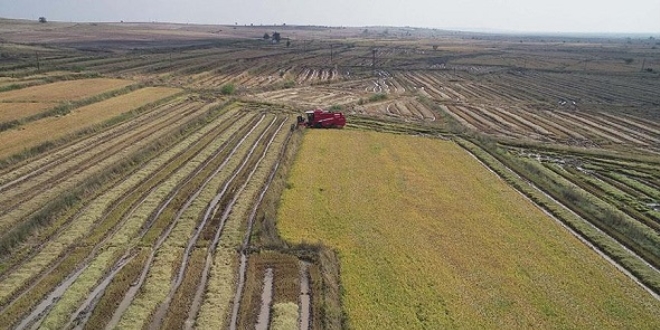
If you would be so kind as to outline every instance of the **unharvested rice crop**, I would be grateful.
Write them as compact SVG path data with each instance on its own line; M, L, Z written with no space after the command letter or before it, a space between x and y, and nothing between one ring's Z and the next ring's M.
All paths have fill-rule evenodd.
M521 328L660 328L660 303L604 259L600 257L454 143L435 139L370 132L308 131L291 173L278 214L278 224L283 237L290 242L322 242L339 251L344 304L350 327L358 329Z
M273 318L271 326L271 330L294 330L298 329L298 314L299 306L295 303L289 302L287 303L281 303L273 305Z
M8 92L0 93L0 102L52 102L73 101L128 86L134 83L133 81L119 79L95 78L93 79L83 79L59 82L26 88Z
M48 117L23 126L17 129L0 133L0 158L6 157L44 142L57 139L76 132L84 128L99 124L116 116L180 92L179 89L159 87L148 87L120 96L79 108L62 117Z

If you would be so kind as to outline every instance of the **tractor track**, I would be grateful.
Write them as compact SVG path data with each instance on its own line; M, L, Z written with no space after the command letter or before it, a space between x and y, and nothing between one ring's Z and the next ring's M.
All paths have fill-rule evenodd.
M132 214L145 201L147 197L162 181L169 177L166 176L155 183L144 193L140 195L138 200L134 203L128 211L123 214L115 225L111 229L98 243L94 244L90 254L77 267L78 271L72 276L70 276L53 291L61 294L82 272L89 264L93 260L97 253L102 247ZM227 130L235 121L225 120L226 124L219 126L216 130L212 130L197 140L197 142L185 150L173 157L170 163L177 161L178 157L186 157L177 168L178 169L182 167L186 159L190 159L201 152L215 138ZM49 267L45 273L41 274L37 280L33 280L30 286L24 289L20 295L10 300L14 302L36 285L44 278L50 274L69 254L67 251L63 256L59 257L53 266ZM36 312L33 310L31 315L25 319L34 319L45 313L43 310ZM161 166L160 170L156 171L150 178L157 175L165 170L171 171L173 169L167 169L169 163ZM118 263L130 257L127 253ZM2 312L11 306L11 303L3 308ZM141 235L146 234L146 230L142 230ZM108 213L100 220L104 221ZM147 182L149 177L141 182ZM233 118L239 115L234 113ZM159 216L158 212L153 218ZM80 241L85 243L85 238ZM200 147L195 144L202 144ZM42 308L50 307L47 305ZM91 231L89 235L94 234ZM173 200L173 197L168 200Z

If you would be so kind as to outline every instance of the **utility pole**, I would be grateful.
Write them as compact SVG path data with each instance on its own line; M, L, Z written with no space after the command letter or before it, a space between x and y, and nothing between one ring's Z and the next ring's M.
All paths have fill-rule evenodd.
M333 44L331 44L330 47L331 51L330 56L330 63L332 66L333 60Z
M376 66L376 57L377 49L374 48L372 51L372 67L374 71L374 75L375 74Z
M34 52L36 53L37 71L40 72L40 67L39 54L38 52Z
M644 57L642 65L640 72L643 72L645 67L645 60L646 60Z

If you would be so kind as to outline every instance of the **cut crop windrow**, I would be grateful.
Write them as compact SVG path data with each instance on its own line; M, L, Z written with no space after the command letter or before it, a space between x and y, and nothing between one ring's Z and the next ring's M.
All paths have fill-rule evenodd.
M5 194L0 202L0 207L4 210L0 213L0 217L6 214L24 201L34 199L34 196L46 190L51 191L48 187L56 186L61 187L62 181L69 180L76 175L81 173L108 158L121 152L125 152L128 146L136 143L133 141L140 141L140 143L146 143L150 137L167 132L165 128L173 126L173 123L181 121L182 117L193 117L202 113L203 109L192 104L183 107L178 111L170 113L142 127L138 130L131 131L126 134L109 138L102 144L94 145L93 149L85 148L87 152L77 152L80 159L70 155L66 162L71 163L76 162L78 166L70 166L60 171L50 169L44 176L47 178L32 179L26 182L22 180L23 184L17 187L13 185L11 191ZM38 171L43 172L43 168Z
M198 154L205 146L217 136L217 132L210 135L206 134L203 140L206 141L199 146L191 145L189 149L184 152L190 156L186 156L186 159ZM150 226L150 224L154 218L157 218L173 199L171 196L150 218L151 220L147 220L147 223L143 225L144 229L138 234L137 240L143 238ZM224 148L229 144L227 143L223 143L223 147L214 153L210 158L203 162L200 168L208 167L208 164L219 155ZM226 123L218 126L217 129L221 132L223 132L233 124L241 124L235 121L227 121ZM93 300L89 302L93 305L81 306L78 310L93 310L95 305L99 300ZM190 174L188 180L181 184L179 188L175 188L175 191L179 191L181 186L191 181L195 174ZM74 315L71 318L71 322L78 322L79 326L83 326L85 321L76 321L77 317L78 316ZM173 166L178 163L180 168L185 161L172 162ZM173 171L178 171L178 167L176 170L168 169L164 174L170 173ZM105 284L109 283L111 279L105 278L104 281ZM94 289L100 293L98 294L103 294L103 290ZM232 116L236 117L237 113ZM103 297L104 300L107 297Z
M116 256L120 259L114 267L115 268L120 267L119 264L121 260L129 257L130 250L127 252L122 256ZM128 214L128 215L124 217L124 221L128 221L128 219L133 218L132 214ZM195 148L188 150L188 153L196 154L199 152L195 152ZM62 323L56 324L58 323L54 324L50 324L51 328L53 326L58 327L62 326ZM61 309L64 308L61 303L60 303L55 306L56 309L59 308ZM62 322L60 321L52 321L48 323L58 322ZM64 296L63 298L64 300L68 297ZM90 287L89 291L93 290ZM74 311L72 309L69 313ZM61 315L61 312L57 313ZM191 180L187 180L186 182L190 181ZM207 143L208 141L209 139L207 139ZM204 143L202 143L203 147ZM48 320L45 321L48 322ZM108 239L107 237L106 240ZM61 316L60 319L61 321ZM73 317L72 320L73 322Z
M15 257L12 255L11 263L17 265L18 265L18 262L25 263L27 259L24 259L35 255L35 253L39 252L44 245L39 245L35 247L31 248L31 252L23 257L20 257L20 253ZM53 239L61 234L65 230L70 227L67 223L72 223L72 221L68 221L62 224L56 228L55 227L56 231L42 238ZM83 210L80 211L80 214L75 214L72 218L74 219L78 217L88 211ZM4 274L10 273L14 270L11 267L7 269L6 268ZM0 278L0 281L4 281L6 275L2 275ZM40 233L40 236L43 236L43 233Z
M49 154L31 159L29 163L18 166L11 166L0 171L0 192L33 176L41 173L65 161L70 158L93 149L97 145L115 137L135 129L147 123L168 110L183 103L182 99L159 107L155 107L137 115L131 120L109 128L99 132L80 141L74 142L50 151Z
M172 116L163 116L164 123L160 121L156 121L155 127L151 125L146 125L145 129L148 133L154 135L146 139L142 138L143 141L134 144L129 148L125 148L123 152L133 152L146 144L153 143L149 141L155 141L155 138L167 134L171 130L165 129L165 125L171 125L173 126L182 120L187 121L196 118L204 112L206 108L201 107L193 109L194 113L190 113L191 110L187 107L182 107L183 114L188 113L189 118L180 115L180 111L173 111L174 115ZM49 177L53 180L71 180L73 178L61 175L57 175L59 172L53 169L45 173L47 182ZM101 155L105 155L105 157L111 157L111 159L116 159L118 155L109 154L106 152L102 152ZM11 237L11 231L0 237ZM63 171L67 172L76 167L73 166ZM12 229L13 231L20 230L20 226L19 226ZM126 144L130 142L130 139L123 142ZM27 206L20 205L22 210ZM46 190L46 194L53 194ZM70 164L66 160L64 164ZM80 156L84 158L84 155ZM91 165L97 165L96 163ZM39 186L35 187L39 189ZM75 160L74 156L73 160Z
M197 246L200 235L205 231L211 230L215 228L215 237L208 251L207 255L212 255L214 247L219 239L224 227L226 221L236 202L256 171L267 152L275 137L284 124L283 120L275 132L269 132L271 128L276 122L278 118L274 118L270 125L266 128L245 157L244 161L234 175L230 178L221 191L216 197L232 198L227 204L221 203L221 199L215 199L208 207L204 217L189 241L183 255L183 259L179 267L179 272L173 281L167 298L160 306L156 312L150 328L155 329L161 328L162 322L169 308L173 298L183 280L183 277L189 264L187 258L191 253L192 249ZM253 160L253 155L259 146L262 146L261 142L268 132L272 134L272 138L263 148L263 153L257 160ZM211 221L220 208L224 209L218 225L216 227ZM243 184L238 188L230 189L230 184L234 185L241 182L233 182L240 177ZM250 168L253 170L245 177L243 171ZM210 229L207 223L213 224ZM228 195L227 191L231 191Z
M193 144L191 149L188 150L189 155L190 153L195 154L195 151L196 149ZM166 174L164 175L168 175L169 171L170 170L164 171L163 172L162 168L160 172ZM186 143L186 146L191 146L190 143ZM162 181L162 179L158 179L157 182ZM94 250L98 249L98 246L94 249ZM212 138L208 140L212 140L213 136L210 137ZM99 236L99 240L101 237L103 236ZM124 218L128 217L129 216L125 216ZM205 142L208 143L208 142L209 141ZM173 158L174 159L177 157ZM140 204L139 202L138 205ZM134 211L129 211L132 212ZM107 240L107 237L106 238ZM89 257L89 254L88 255Z
M240 251L240 264L238 272L238 282L236 286L236 291L234 295L231 318L229 326L230 330L235 330L237 326L240 306L240 301L244 290L248 253L247 249L249 245L251 235L257 213L266 194L275 177L275 176L280 165L281 157L285 149L283 147L279 155L278 160L274 165L267 180L258 197L255 201L250 215L247 220L247 228L245 232L243 242ZM216 246L219 238L219 232L218 232L212 246ZM291 132L287 136L287 141L291 136ZM286 146L286 141L283 145ZM208 260L206 265L209 265Z
M111 320L106 326L106 328L114 328L119 322L124 313L128 308L144 282L158 251L174 228L187 206L185 206L179 210L163 233L161 233L158 239L153 246L152 252L145 263L139 279L136 284L129 289L124 298L115 312ZM224 162L218 166L214 174L209 176L209 179L226 166L229 161L243 143L257 127L260 122L266 117L262 116L258 123L254 123L251 127L250 131L243 135L242 139L235 143L234 147L224 160ZM166 206L174 199L175 195L174 193L166 203L159 208L158 213L154 218L164 211ZM189 198L185 204L190 205L195 198ZM194 194L196 196L202 189L198 189ZM141 236L147 233L143 230Z
M88 178L104 171L113 166L127 155L137 152L164 135L171 131L165 127L176 127L195 118L204 113L205 108L198 108L183 112L191 114L190 118L183 116L165 116L165 123L160 122L154 127L147 127L149 131L141 133L141 140L137 142L130 140L124 140L112 150L107 150L96 156L99 163L89 162L77 168L73 167L68 172L74 172L64 176L60 175L50 176L50 172L46 173L46 182L41 185L33 186L33 190L28 190L30 198L21 203L21 200L14 200L12 205L4 215L0 216L0 219L4 219L3 225L18 224L0 236L0 242L14 237L16 232L23 232L25 226L32 226L32 217L45 207L41 203L63 193L70 189L74 189ZM52 180L57 184L58 189L49 189Z
M234 125L241 128L234 130L230 137L219 147L215 150L211 156L203 161L203 166L199 166L188 178L183 184L191 186L187 190L192 190L203 182L199 180L209 180L209 176L205 173L202 177L198 174L214 171L215 165L208 167L215 161L224 161L219 167L222 169L228 164L230 156L234 154L239 146L234 145L239 138L247 136L249 131L254 125L258 125L263 119L255 116L247 117L239 119ZM162 205L151 219L143 224L139 236L142 240L141 245L153 246L164 230L166 226L170 225L168 218L175 215L163 215L167 208ZM174 202L173 206L169 207L171 213L175 210L180 210L181 205L188 205L192 199L189 197L191 193L185 191L179 187L171 192L164 206ZM179 211L177 217L184 213ZM238 144L242 144L245 140L241 140ZM232 146L237 147L230 150ZM249 118L249 121L244 120Z

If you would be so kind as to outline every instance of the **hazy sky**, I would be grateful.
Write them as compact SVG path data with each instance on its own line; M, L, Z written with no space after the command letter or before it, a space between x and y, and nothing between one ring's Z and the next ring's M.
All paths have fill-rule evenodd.
M382 0L378 1L356 0L203 0L0 0L0 17L35 19L44 15L48 20L67 21L157 21L162 22L240 24L291 24L347 26L375 26L373 25L479 29L539 32L625 32L660 33L660 0L504 0L407 0Z

